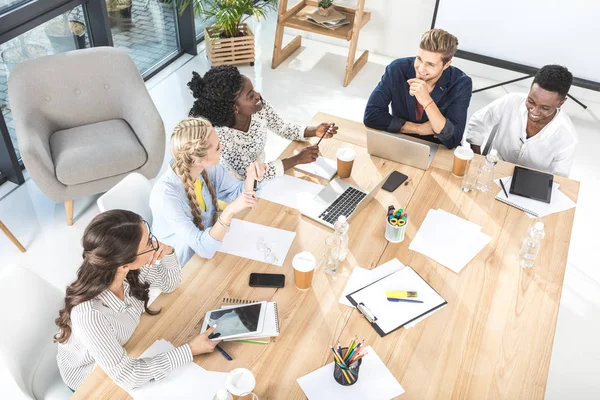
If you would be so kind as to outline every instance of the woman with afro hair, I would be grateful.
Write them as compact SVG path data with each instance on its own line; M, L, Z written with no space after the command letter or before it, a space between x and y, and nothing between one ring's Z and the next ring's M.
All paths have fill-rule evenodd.
M248 166L253 162L264 162L267 137L267 130L271 130L278 135L289 140L302 140L308 137L319 137L330 138L338 132L334 123L323 123L314 127L303 126L293 123L284 121L254 88L250 79L240 73L236 66L220 66L212 68L202 77L195 71L188 85L195 99L189 114L190 117L203 117L209 120L216 129L222 146L221 161L227 169L241 179L245 179ZM318 145L304 147L297 155L284 159L280 159L267 163L268 168L265 174L266 179L283 175L284 171L297 165L314 162L318 156Z

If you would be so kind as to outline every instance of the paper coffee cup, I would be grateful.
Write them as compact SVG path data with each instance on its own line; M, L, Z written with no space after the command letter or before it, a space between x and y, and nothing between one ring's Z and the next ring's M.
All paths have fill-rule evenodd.
M454 176L463 177L466 171L467 167L469 163L474 157L474 153L469 144L467 142L456 148L454 152L454 156L452 172Z
M308 251L304 251L295 255L292 261L292 265L294 270L294 278L297 289L307 289L311 286L315 268L316 266L316 260L314 256Z
M228 392L236 396L243 396L251 393L257 383L254 376L250 370L243 368L238 368L231 371L228 375L226 379L226 387Z
M336 154L337 160L337 166L338 176L341 178L346 178L350 177L354 161L356 154L353 148L347 147L343 147L338 149Z

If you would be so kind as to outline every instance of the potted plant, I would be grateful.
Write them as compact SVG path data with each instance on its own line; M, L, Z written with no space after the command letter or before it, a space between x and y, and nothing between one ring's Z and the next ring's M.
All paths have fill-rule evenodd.
M131 20L132 12L132 0L106 0L106 4L109 17L109 21L112 26L124 22L128 22Z
M241 22L244 16L254 17L258 20L266 19L266 12L277 9L277 0L172 0L181 14L189 5L193 7L194 13L206 21L214 21L213 25L205 28L205 39L207 56L212 66L227 64L236 64L249 63L253 66L255 61L254 46L254 36L247 24Z
M318 7L318 13L323 16L329 16L331 12L333 9L333 0L319 0Z
M85 48L85 37L86 27L82 22L69 19L69 13L64 13L60 19L53 20L45 26L45 31L55 52L63 52L72 50Z
M6 48L6 49L1 52L0 56L7 67L9 73L21 62L42 57L47 55L47 51L44 46L27 42L28 32L17 37L17 44Z

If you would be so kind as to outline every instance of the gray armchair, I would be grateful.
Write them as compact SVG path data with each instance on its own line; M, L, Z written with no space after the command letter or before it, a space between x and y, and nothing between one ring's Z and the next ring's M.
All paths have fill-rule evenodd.
M73 199L106 191L134 170L150 179L157 175L163 162L165 149L165 131L163 122L134 63L126 52L112 47L98 47L53 55L21 63L11 73L9 79L9 95L21 157L32 179L51 200L65 203L68 224L73 225Z

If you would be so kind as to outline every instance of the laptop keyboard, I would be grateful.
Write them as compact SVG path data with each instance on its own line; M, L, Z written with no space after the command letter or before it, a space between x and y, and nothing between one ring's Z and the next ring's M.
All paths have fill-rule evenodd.
M354 211L358 204L367 194L354 188L349 187L318 217L333 225L341 214L347 217Z

